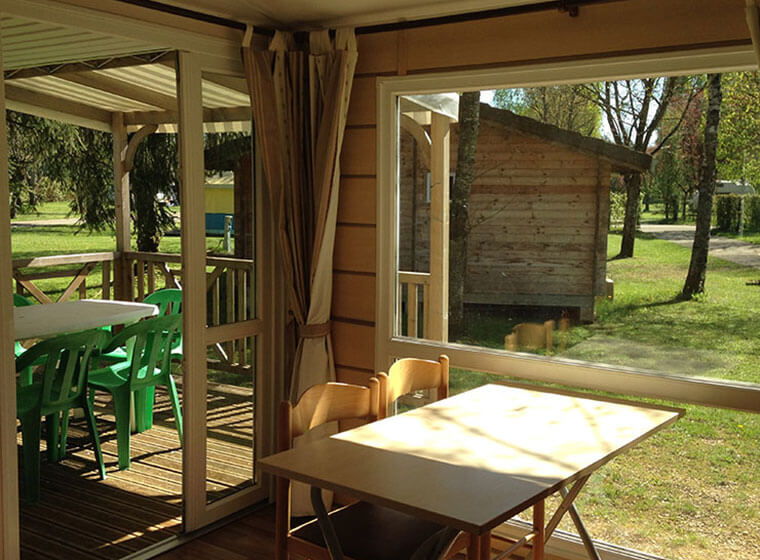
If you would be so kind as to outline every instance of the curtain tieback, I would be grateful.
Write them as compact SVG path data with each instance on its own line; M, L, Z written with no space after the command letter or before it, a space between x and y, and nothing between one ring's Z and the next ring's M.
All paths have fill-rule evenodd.
M313 324L299 325L299 338L320 338L329 335L331 331L331 322L329 320L323 323Z

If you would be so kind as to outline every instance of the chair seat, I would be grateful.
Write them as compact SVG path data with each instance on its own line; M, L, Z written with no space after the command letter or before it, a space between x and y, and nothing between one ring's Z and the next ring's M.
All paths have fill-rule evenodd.
M336 534L345 555L355 560L408 560L424 541L443 529L443 525L427 521L390 509L364 502L359 502L329 513L335 529ZM291 531L291 536L301 539L321 547L325 545L317 520L315 519Z
M127 382L129 375L129 363L121 362L106 367L91 371L89 375L88 383L99 388L113 388L122 386ZM144 368L142 368L140 378L144 377ZM160 372L160 368L155 368L156 373Z

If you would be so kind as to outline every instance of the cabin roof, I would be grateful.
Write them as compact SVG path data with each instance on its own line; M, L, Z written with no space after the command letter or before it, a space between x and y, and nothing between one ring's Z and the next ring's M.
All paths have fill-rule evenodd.
M635 171L641 172L650 170L652 163L652 156L626 147L611 143L601 139L590 137L527 117L518 115L508 110L496 108L481 102L480 112L481 118L496 123L525 135L562 145L573 150L604 159L612 165L613 170L623 173Z

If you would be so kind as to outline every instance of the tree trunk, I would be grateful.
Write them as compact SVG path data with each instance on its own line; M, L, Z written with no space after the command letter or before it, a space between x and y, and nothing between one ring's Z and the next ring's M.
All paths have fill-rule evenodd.
M641 187L641 175L638 173L631 173L624 176L624 182L626 189L626 205L621 245L621 250L616 258L629 258L633 257L635 237L638 221L639 202Z
M700 168L700 175L698 187L699 196L697 205L696 228L689 269L682 293L683 298L690 298L696 294L704 292L705 276L709 248L712 208L716 182L716 156L722 95L721 88L721 74L710 74L708 78L708 106L705 124L704 153Z
M465 333L464 301L464 291L467 273L467 247L469 228L469 215L468 211L471 187L475 174L475 158L479 129L480 91L462 93L459 102L459 126L457 160L454 182L450 192L450 234L449 257L449 340L456 341Z

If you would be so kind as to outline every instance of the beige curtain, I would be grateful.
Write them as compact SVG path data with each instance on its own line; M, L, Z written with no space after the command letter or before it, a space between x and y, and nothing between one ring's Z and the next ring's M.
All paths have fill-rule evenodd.
M292 374L287 386L291 400L295 400L311 385L335 379L329 322L332 296L332 266L339 187L339 158L357 55L355 35L352 29L339 29L332 35L326 30L309 33L308 44L298 44L292 33L276 32L266 51L244 45L243 60L252 101L255 128L260 145L269 192L279 231L279 248L287 282L289 311L297 329L298 339L293 354Z

